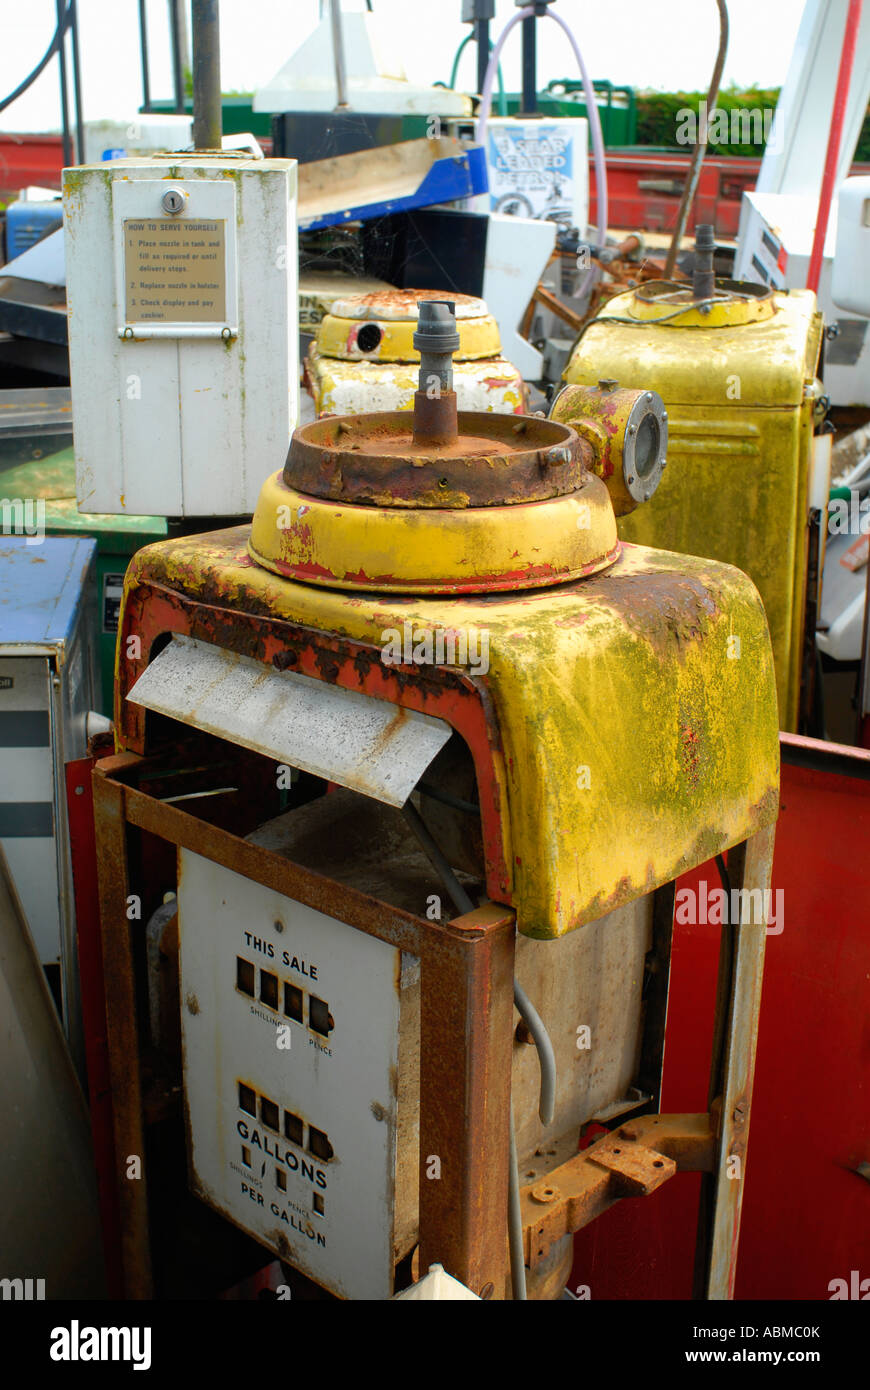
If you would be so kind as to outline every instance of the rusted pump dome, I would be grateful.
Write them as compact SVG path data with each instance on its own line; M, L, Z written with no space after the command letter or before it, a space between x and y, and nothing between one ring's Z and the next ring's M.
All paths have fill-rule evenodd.
M458 343L452 301L424 300L413 341L422 358L413 414L397 412L325 419L295 430L284 469L265 482L253 520L249 552L259 564L288 577L328 587L415 593L481 592L557 584L605 569L618 557L616 522L607 488L594 473L595 449L570 426L537 417L457 412L451 359Z

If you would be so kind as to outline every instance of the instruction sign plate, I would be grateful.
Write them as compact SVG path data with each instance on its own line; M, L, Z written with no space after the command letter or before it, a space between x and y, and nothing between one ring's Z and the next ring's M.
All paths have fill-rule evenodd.
M190 1180L193 1191L282 1258L342 1298L380 1300L392 1294L394 1194L397 1129L401 954L397 949L312 908L185 849L180 849L178 891L184 1072Z
M226 225L224 220L160 218L156 219L125 219L124 224L124 255L126 320L131 323L221 323L226 321Z

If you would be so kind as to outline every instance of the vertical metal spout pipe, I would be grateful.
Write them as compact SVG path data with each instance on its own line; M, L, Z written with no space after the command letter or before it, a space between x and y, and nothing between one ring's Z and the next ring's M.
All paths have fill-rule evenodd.
M461 344L456 326L454 301L425 300L418 302L418 327L413 336L413 347L420 352L419 388L415 394L413 431L415 443L448 445L455 442L458 436L456 395L453 386L452 356Z
M198 150L220 150L222 138L222 121L220 72L219 0L192 0L193 131L194 147Z

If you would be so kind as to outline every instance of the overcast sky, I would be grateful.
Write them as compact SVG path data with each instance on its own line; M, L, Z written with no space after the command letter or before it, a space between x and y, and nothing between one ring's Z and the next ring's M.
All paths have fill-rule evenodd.
M557 0L559 13L574 30L592 78L663 90L707 88L718 41L717 6L710 0ZM124 118L134 114L141 101L137 0L78 0L85 119ZM222 85L227 89L254 90L268 80L319 21L320 0L221 0ZM729 0L731 38L724 83L779 85L784 79L803 7L803 0ZM373 12L385 18L404 55L407 76L419 82L447 81L455 49L468 30L460 23L461 0L373 0ZM8 94L36 64L48 45L55 25L55 0L0 0L0 98ZM50 130L59 128L58 70L55 60L26 94L0 114L0 129L8 131ZM166 0L147 0L153 96L171 96ZM573 73L575 59L557 25L544 21L539 26L539 83ZM518 29L507 42L502 65L508 90L520 88L520 42ZM460 69L459 85L472 86L476 74L470 45ZM496 0L495 36L514 11L513 0ZM362 0L342 0L345 11L365 8Z

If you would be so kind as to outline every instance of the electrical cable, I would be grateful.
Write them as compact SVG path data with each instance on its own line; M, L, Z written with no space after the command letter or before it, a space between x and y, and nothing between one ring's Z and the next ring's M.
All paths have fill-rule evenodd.
M543 1022L515 977L513 983L514 1003L533 1039L538 1053L541 1076L539 1112L542 1123L551 1124L554 1115L556 1080L555 1053ZM513 1297L519 1300L525 1299L526 1292L519 1176L513 1109L511 1102L508 1225ZM408 799L403 808L403 814L448 891L457 910L463 914L473 911L475 907L413 803Z
M510 1147L509 1180L508 1225L511 1278L513 1299L517 1301L527 1301L523 1238L522 1214L519 1179L519 1170L513 1104L511 1100L510 1111Z
M550 9L544 12L561 27L570 42L579 66L587 108L587 116L592 137L596 183L598 245L606 246L608 214L608 190L603 135L595 93L579 47L567 23ZM516 24L525 19L534 17L537 11L530 5L516 11L508 21L492 50L481 96L477 126L477 143L485 145L486 128L491 109L493 80L505 41ZM583 293L594 272L591 268L577 293L578 297Z
M41 74L58 51L71 21L73 5L69 4L65 10L62 19L57 25L51 42L43 57L37 65L12 93L0 101L0 112L2 112L25 92Z
M446 85L450 90L455 90L457 73L461 56L468 44L474 41L474 35L469 33L461 42L456 52L451 71L450 79ZM497 67L497 74L499 109L499 115L503 117L508 115L507 99L505 91L501 66ZM489 52L492 53L493 43L489 41Z
M707 132L708 118L713 113L718 95L729 41L729 18L725 0L716 0L720 19L720 40L703 118L699 123L698 137L681 199L675 227L664 270L663 279L670 279L673 273L680 244L685 231L689 210L694 198L707 144Z

